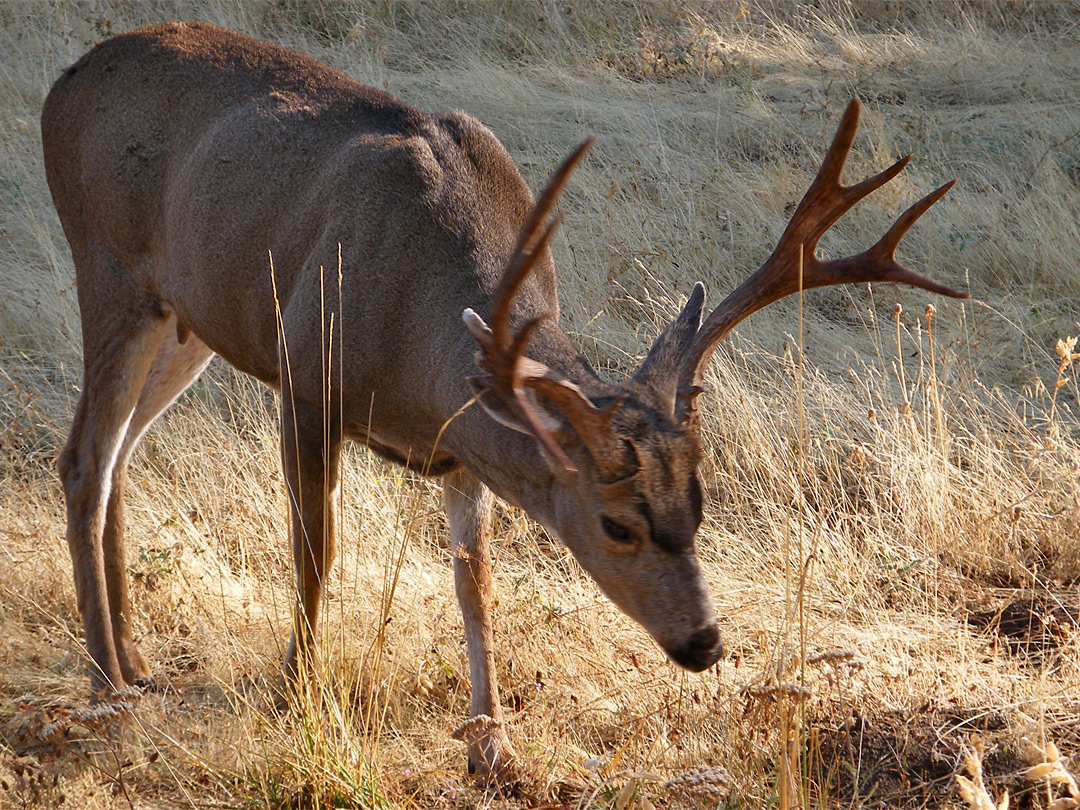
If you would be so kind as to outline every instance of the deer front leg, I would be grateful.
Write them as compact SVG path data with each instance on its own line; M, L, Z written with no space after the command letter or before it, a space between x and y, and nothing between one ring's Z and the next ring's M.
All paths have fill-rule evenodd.
M458 471L444 477L444 503L450 526L456 594L463 615L471 680L471 717L486 715L492 719L478 736L468 740L469 770L486 782L507 786L515 781L515 754L505 731L495 669L492 612L493 601L490 546L492 496L489 490L469 473Z
M324 418L322 406L309 404L283 395L282 418L282 450L286 487L291 517L291 535L296 575L296 599L294 625L284 667L286 679L294 679L303 672L311 677L315 636L325 575L332 563L335 551L336 511L341 435L337 420Z

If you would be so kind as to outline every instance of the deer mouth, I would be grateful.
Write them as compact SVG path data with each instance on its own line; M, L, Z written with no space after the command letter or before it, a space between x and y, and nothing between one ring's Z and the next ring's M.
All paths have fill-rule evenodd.
M695 672L700 672L710 667L723 656L724 651L717 626L713 625L695 632L684 645L678 648L666 650L670 658L677 664L685 669Z

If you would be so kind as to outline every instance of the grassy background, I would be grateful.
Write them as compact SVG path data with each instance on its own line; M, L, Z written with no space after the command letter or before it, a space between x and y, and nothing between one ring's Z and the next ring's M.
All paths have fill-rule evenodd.
M0 806L55 807L203 806L594 807L702 806L663 783L704 765L728 770L727 807L935 806L953 801L962 744L979 734L991 794L1010 789L1014 806L1043 806L1056 794L1024 771L1056 741L1066 761L1080 749L1080 651L1073 621L1080 578L1080 427L1076 364L1063 365L1055 344L1080 330L1080 8L1073 4L987 2L789 3L605 2L79 2L0 4L0 483ZM166 690L141 697L122 730L85 712L86 670L54 465L82 379L72 265L41 170L38 113L52 80L95 41L153 20L202 19L294 47L429 111L464 109L494 129L534 189L583 136L600 138L564 196L565 223L555 241L565 328L607 377L627 375L698 279L716 302L765 259L815 170L848 99L859 95L866 108L846 177L853 180L914 152L907 171L838 224L821 245L827 255L853 254L876 240L903 207L953 176L959 183L902 242L901 262L974 296L964 304L894 287L831 289L806 294L801 337L797 301L779 303L744 322L713 361L704 400L706 516L698 545L731 654L712 671L694 676L675 669L642 631L605 602L563 549L516 510L500 506L497 572L500 674L511 732L533 778L514 800L476 793L464 772L464 750L449 735L468 713L467 668L436 482L422 482L353 448L345 466L340 563L330 590L324 661L327 695L279 716L266 703L287 635L290 570L272 394L217 362L146 437L133 462L127 507L137 635ZM1036 627L1019 642L976 626L1005 606L1026 605Z

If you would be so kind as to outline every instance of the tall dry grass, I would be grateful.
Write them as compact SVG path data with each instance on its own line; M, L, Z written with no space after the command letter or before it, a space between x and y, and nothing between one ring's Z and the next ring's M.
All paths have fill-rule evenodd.
M612 3L94 2L0 4L0 560L0 806L232 806L460 807L544 804L573 807L935 806L950 801L968 735L981 734L981 762L992 796L1009 788L1014 806L1045 806L1070 794L1033 776L1055 742L1065 769L1080 744L1080 678L1074 616L1080 572L1080 431L1076 362L1058 340L1080 332L1080 51L1075 46L1080 10L1073 4L931 2L871 3ZM451 733L468 712L467 668L439 505L439 488L352 449L344 466L341 558L329 591L321 692L297 696L288 715L270 708L288 620L290 568L272 396L217 365L146 436L133 464L127 514L139 642L166 686L114 720L84 714L86 661L63 536L63 506L53 467L82 377L72 267L41 171L37 116L46 91L61 69L107 34L169 18L200 18L295 47L428 110L466 109L497 132L534 188L586 133L600 139L564 197L565 224L556 240L565 326L605 375L624 376L699 278L716 300L767 256L853 94L867 105L847 176L869 173L912 151L913 166L838 225L822 246L830 254L855 252L878 238L901 208L951 176L960 182L902 243L902 261L975 296L963 304L890 287L819 290L798 301L780 303L745 322L714 361L705 399L708 504L699 547L732 654L701 676L678 672L636 626L605 602L563 549L514 509L500 509L497 572L500 672L512 733L533 774L520 800L475 793ZM972 619L1020 603L1041 630L1018 641Z

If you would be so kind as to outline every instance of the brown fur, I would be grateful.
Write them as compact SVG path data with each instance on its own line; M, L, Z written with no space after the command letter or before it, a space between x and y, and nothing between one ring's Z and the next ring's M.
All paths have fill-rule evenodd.
M286 664L292 672L309 649L325 574L333 558L338 456L343 438L361 440L386 457L445 477L458 595L465 618L474 690L473 713L502 717L492 662L489 490L522 507L558 535L614 601L645 626L678 661L698 669L709 666L721 652L713 609L693 550L701 499L694 506L697 437L672 421L673 384L644 376L624 391L601 382L559 328L555 271L547 250L514 301L511 323L553 314L533 335L528 354L567 379L596 403L629 394L613 423L618 457L594 459L551 401L539 402L562 427L560 437L580 472L566 480L549 469L532 437L495 423L481 407L471 407L440 430L472 395L465 378L475 374L475 343L460 320L466 306L484 314L534 200L511 159L487 128L462 113L429 116L303 56L207 25L172 23L123 34L95 47L56 82L43 107L42 134L48 182L75 260L84 339L85 385L59 466L68 507L68 536L96 691L150 680L150 668L132 643L121 504L128 456L149 423L194 380L214 353L283 392L282 443L297 572L297 618ZM514 762L509 740L497 729L469 748L479 771L506 780ZM333 395L326 397L324 346L333 342L332 368ZM607 520L616 522L627 535L613 540Z

